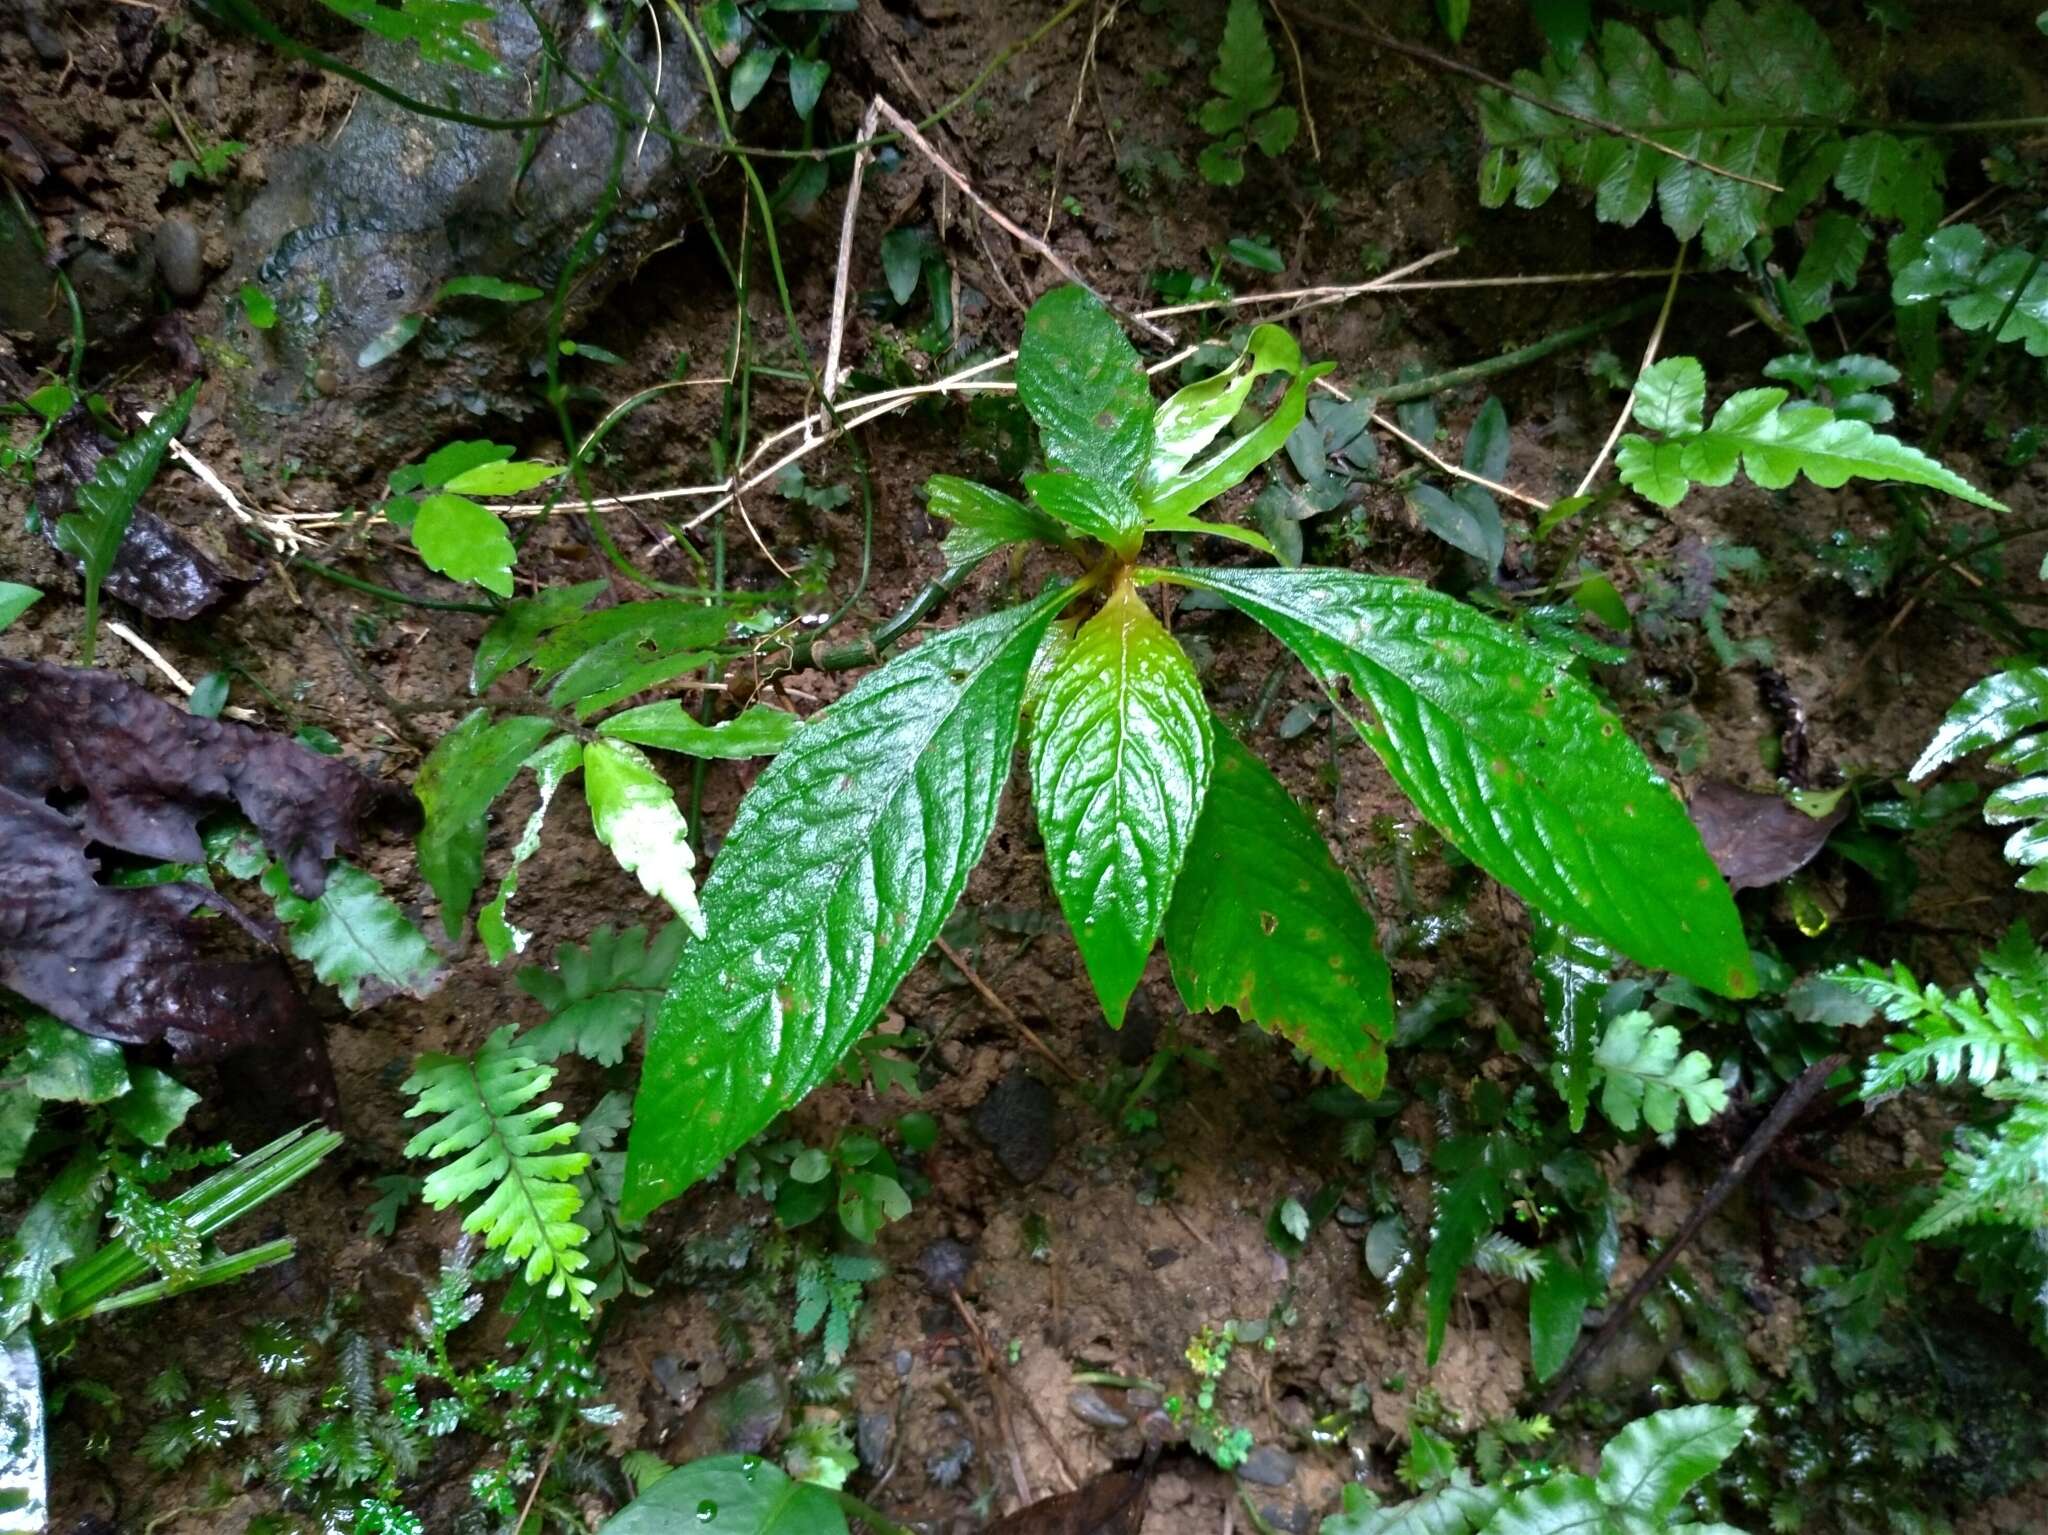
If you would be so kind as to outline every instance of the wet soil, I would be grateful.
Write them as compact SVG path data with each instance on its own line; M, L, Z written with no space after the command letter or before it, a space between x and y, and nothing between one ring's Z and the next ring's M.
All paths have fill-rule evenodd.
M1025 798L1012 792L949 936L1067 1070L1037 1055L936 955L903 988L880 1027L923 1034L921 1099L832 1084L790 1117L807 1142L921 1107L940 1121L913 1215L888 1229L851 1362L877 1454L853 1485L894 1516L929 1530L969 1530L1027 1486L1045 1495L1137 1455L1160 1395L1191 1392L1189 1338L1227 1319L1270 1323L1271 1347L1242 1346L1216 1402L1267 1454L1251 1500L1277 1529L1307 1530L1354 1477L1384 1493L1416 1405L1467 1430L1517 1410L1532 1394L1523 1286L1469 1277L1433 1370L1408 1285L1391 1292L1362 1263L1363 1225L1332 1221L1291 1261L1266 1239L1272 1209L1342 1179L1360 1210L1378 1193L1425 1231L1429 1184L1383 1148L1366 1177L1340 1158L1336 1125L1310 1107L1310 1070L1258 1031L1184 1013L1157 959L1129 1031L1109 1034L1055 913ZM1347 281L1456 246L1436 272L1464 277L1658 268L1670 260L1662 230L1616 231L1565 198L1534 214L1478 208L1476 132L1462 86L1409 60L1308 31L1301 38L1318 144L1224 192L1193 175L1197 104L1223 6L1140 5L1085 10L1019 58L932 137L978 189L1111 295L1142 303L1156 271L1197 270L1233 236L1270 241L1283 272L1226 271L1240 287ZM160 400L182 367L174 338L223 324L232 224L289 146L326 141L356 106L353 89L168 9L144 44L124 8L13 0L26 24L0 34L0 91L87 167L44 224L65 249L92 247L126 284L92 315L90 373L123 409ZM1805 711L1814 782L1900 772L1957 693L1996 662L1997 647L1958 607L1858 597L1819 562L1831 536L1890 527L1881 491L1698 491L1675 514L1625 502L1589 535L1584 550L1635 600L1729 544L1756 549L1759 574L1722 581L1728 637L1770 642L1774 672ZM373 1177L404 1168L401 1078L421 1050L471 1050L504 1021L538 1022L539 1007L470 942L436 995L352 1016L311 986L336 1061L347 1145L318 1178L261 1215L262 1235L295 1234L299 1256L232 1292L168 1302L137 1324L96 1327L59 1373L129 1392L169 1361L220 1384L246 1321L315 1317L338 1296L396 1343L456 1224L414 1207L391 1239L367 1234ZM275 726L319 725L373 778L401 790L460 706L481 618L387 603L288 569L231 530L204 486L173 470L151 498L160 516L229 544L264 580L210 620L137 626L190 677L230 663L256 684L236 693ZM1542 1034L1519 904L1451 867L1359 742L1282 724L1317 691L1248 625L1221 613L1176 614L1222 711L1244 721L1401 938L1393 960L1403 1002L1452 977L1474 987L1471 1038ZM685 222L576 333L624 360L576 363L568 377L609 401L673 377L715 380L663 394L622 421L595 470L603 491L711 481L735 302L705 227ZM655 1293L613 1309L601 1349L619 1451L701 1445L693 1411L741 1377L714 1288L684 1281L689 1242L768 1229L763 1206L716 1187L657 1216L642 1269ZM1649 290L1637 278L1583 284L1368 296L1291 322L1347 389L1495 355ZM866 7L838 33L817 138L852 138L871 90L919 116L951 98L1050 7L922 0ZM1767 789L1766 749L1781 733L1755 665L1723 666L1696 622L1672 622L1600 678L1643 741L1683 709L1702 724L1698 758L1663 765ZM881 288L881 238L894 226L931 225L958 276L963 340L1012 346L1023 304L1058 278L915 161L874 172L852 249L856 295ZM1815 875L1837 915L1949 980L2015 912L1995 839L1970 822L1916 846L1923 877L1903 922L1883 923L1867 880L1832 858ZM961 415L935 406L864 430L874 494L872 569L842 628L851 637L886 617L942 568L921 482L961 468ZM204 1474L156 1475L85 1405L56 1430L58 1529L238 1530L269 1493L190 1514ZM1572 491L1621 403L1578 348L1493 382L1515 428L1509 480L1545 502ZM1699 1268L1738 1273L1758 1369L1783 1379L1805 1337L1796 1257L1840 1258L1856 1238L1838 1212L1777 1230L1778 1264L1765 1266L1755 1200L1739 1195L1699 1242ZM604 923L663 919L563 806L519 893L540 956ZM727 532L728 579L764 589L781 580L765 556L829 572L814 610L831 609L862 570L860 497L831 510L758 494ZM394 463L339 478L312 438L257 453L228 431L211 385L187 440L262 506L340 512L365 504ZM1730 1150L1704 1135L1609 1167L1627 1201L1621 1281L1683 1220ZM11 504L0 522L0 573L51 594L0 641L6 654L71 659L79 622L73 579ZM1380 483L1323 557L1457 586L1471 573ZM842 183L809 211L780 218L776 235L804 345L819 357L831 308ZM1855 1175L1933 1159L1941 1127L1892 1109L1841 1117L1810 1151ZM1704 300L1678 306L1663 350L1702 355L1713 378L1752 379L1778 347L1738 311ZM1144 1535L1233 1528L1231 1482L1192 1454L1167 1456ZM1019 1072L1045 1084L1051 1164L1023 1183L975 1111ZM521 579L549 585L616 576L580 517L536 528L520 554ZM324 556L361 577L417 594L450 595L386 528L335 536ZM1188 1052L1149 1127L1132 1134L1077 1085L1136 1079L1150 1042ZM198 1074L197 1135L252 1143L288 1123L288 1108ZM2048 465L2008 466L1968 432L1949 457L2032 525L2048 502ZM678 549L656 508L609 523L630 558L662 580L698 581L705 547ZM152 81L199 136L250 144L219 185L167 186L180 147ZM744 309L758 363L794 370L799 359L765 264L756 260ZM845 350L856 366L925 365L885 306L855 303ZM429 910L399 805L362 861L416 914ZM560 455L551 413L498 393L466 432ZM210 287L174 301L150 262L170 218L197 227ZM700 187L727 251L761 238L729 162ZM1464 1048L1396 1061L1396 1088L1446 1073L1528 1074L1510 1059ZM710 763L701 796L711 849L756 768ZM984 570L951 602L951 618L981 612L1035 581L1036 571ZM759 374L748 406L757 434L802 414L802 390ZM1501 74L1536 54L1521 23L1489 29L1473 57ZM845 672L779 678L778 697L809 713L851 685ZM1450 452L1488 391L1480 385L1438 399ZM1515 523L1510 574L1546 574L1558 554ZM6 344L23 368L47 361L57 332L39 319ZM460 1507L459 1446L430 1469L435 1508ZM854 483L854 461L839 447L805 462L811 484ZM532 806L522 785L495 823L494 870ZM1418 1102L1384 1128L1425 1148L1442 1129ZM2048 1505L2022 1495L1975 1527L2020 1530ZM163 679L124 646L105 645L104 663L155 689ZM1644 345L1647 318L1604 338L1626 370ZM787 1331L760 1323L753 1341L769 1363L792 1353ZM1426 4L1394 5L1394 25L1428 36ZM571 1104L595 1101L599 1072L568 1072ZM1358 1421L1331 1441L1309 1425L1353 1405ZM2040 534L2010 547L2010 571L2039 567ZM963 1310L920 1272L937 1262L956 1280ZM1980 56L1999 34L1991 21L1952 50ZM972 1340L978 1326L1009 1385L995 1386ZM1653 1399L1641 1378L1612 1386L1622 1407ZM1142 1384L1076 1386L1077 1370ZM765 107L748 134L789 130Z

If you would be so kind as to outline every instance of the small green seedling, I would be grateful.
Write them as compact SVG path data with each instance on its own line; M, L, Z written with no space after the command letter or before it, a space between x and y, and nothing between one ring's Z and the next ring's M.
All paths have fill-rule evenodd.
M988 839L1020 733L1051 882L1108 1021L1117 1026L1162 934L1175 984L1191 1011L1229 1008L1285 1038L1369 1098L1381 1091L1394 1018L1389 973L1371 919L1310 818L1255 753L1210 716L1194 666L1147 601L1148 590L1172 585L1263 625L1304 662L1419 808L1461 852L1557 921L1710 990L1741 997L1756 986L1739 914L1678 799L1584 682L1544 649L1464 604L1414 582L1341 570L1144 564L1146 538L1208 536L1271 554L1262 534L1195 515L1274 455L1304 418L1314 368L1278 326L1257 326L1232 365L1156 405L1143 364L1108 311L1086 290L1068 286L1044 296L1028 314L1015 373L1020 397L1039 427L1046 470L1023 477L1029 501L947 475L929 482L931 510L954 523L943 550L957 572L1001 550L1036 543L1077 562L1078 578L926 641L887 664L805 726L747 794L701 897L703 938L685 949L651 1034L629 1142L624 1212L636 1220L703 1177L831 1074L933 941ZM1227 434L1262 384L1277 397L1240 436Z
M1199 113L1200 126L1214 141L1201 150L1197 163L1203 178L1215 186L1235 186L1243 180L1245 152L1254 145L1270 158L1278 158L1291 146L1299 131L1299 117L1292 106L1275 105L1283 85L1265 29L1258 0L1231 0L1223 35L1209 83L1218 94L1205 103Z

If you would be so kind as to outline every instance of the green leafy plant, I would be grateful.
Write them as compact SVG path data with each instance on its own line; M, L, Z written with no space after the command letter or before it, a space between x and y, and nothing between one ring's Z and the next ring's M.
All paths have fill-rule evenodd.
M1273 159L1285 153L1299 133L1299 118L1293 106L1276 105L1283 83L1266 33L1259 0L1231 0L1215 67L1208 82L1217 93L1200 108L1199 124L1212 140L1198 155L1197 165L1204 179L1216 186L1236 186L1244 177L1244 156L1251 145Z
M1672 14L1656 23L1656 42L1627 22L1605 20L1590 47L1547 57L1539 68L1514 74L1519 96L1488 88L1479 93L1481 129L1490 148L1479 173L1482 202L1538 208L1566 183L1591 192L1601 221L1633 226L1655 203L1667 227L1682 239L1700 238L1709 261L1728 262L1755 236L1790 224L1830 186L1871 217L1897 220L1907 232L1929 232L1941 217L1942 157L1927 139L1877 130L1845 132L1857 98L1818 23L1792 0L1766 0L1754 6L1714 0L1698 21ZM1823 288L1851 280L1871 239L1854 218L1820 220L1790 287L1795 314L1817 317Z
M929 487L933 509L955 522L945 554L956 569L1018 542L1040 541L1083 557L1082 579L930 639L888 663L805 726L748 793L702 897L706 938L686 948L650 1037L629 1146L625 1214L636 1219L699 1179L827 1076L917 962L952 909L989 834L1028 694L1030 779L1052 884L1107 1018L1117 1024L1161 930L1190 1007L1230 1003L1263 1027L1283 1031L1368 1096L1378 1093L1393 1016L1388 971L1343 880L1310 879L1315 908L1284 912L1251 900L1265 845L1202 830L1212 815L1225 827L1286 796L1255 757L1222 741L1187 657L1144 602L1142 587L1175 584L1260 622L1306 663L1416 805L1461 851L1543 911L1643 962L1735 996L1755 987L1739 918L1680 803L1586 686L1547 652L1463 604L1408 581L1341 571L1138 565L1148 534L1214 535L1268 551L1263 536L1194 515L1276 452L1302 420L1314 369L1276 326L1255 328L1234 365L1155 407L1139 357L1097 299L1071 286L1043 297L1028 315L1016 369L1019 394L1039 427L1047 471L1024 477L1029 502L945 476ZM1223 437L1263 378L1291 375L1248 431ZM1203 870L1177 917L1183 871L1200 844ZM1079 623L1060 614L1086 595L1096 610ZM1331 977L1342 979L1343 1012L1331 1013Z
M1903 238L1892 246L1892 301L1902 309L1940 304L1949 321L1965 332L1987 333L1998 327L1995 338L1999 343L2022 343L2032 357L2048 356L2048 277L2037 254L2017 245L1996 249L1977 225L1954 224L1916 239Z
M522 1265L526 1284L546 1284L549 1296L562 1297L578 1313L588 1315L595 1281L583 1273L590 1260L583 1248L591 1233L576 1218L583 1202L573 1180L589 1166L587 1153L561 1149L577 1139L578 1125L560 1119L559 1103L532 1104L551 1086L556 1070L516 1051L511 1025L496 1031L474 1056L423 1055L403 1087L415 1100L406 1117L441 1116L409 1141L406 1155L436 1160L454 1157L427 1177L421 1197L436 1209L466 1203L463 1229L480 1234L488 1250L502 1249L508 1262Z
M1854 478L1925 486L1996 511L2006 508L1918 449L1872 428L1865 419L1846 419L1823 405L1790 403L1785 389L1759 388L1740 391L1724 400L1709 424L1704 416L1707 388L1704 370L1695 358L1673 357L1655 363L1640 376L1632 409L1635 421L1656 438L1628 432L1620 439L1615 462L1623 484L1661 507L1675 507L1696 483L1715 486L1730 484L1739 468L1755 485L1774 490L1787 488L1801 473L1818 485L1834 489Z
M173 437L183 429L200 386L195 382L141 431L98 459L91 478L78 489L75 509L58 517L54 532L58 550L81 563L84 588L84 623L80 646L81 664L91 666L95 653L101 590L139 501L154 480Z
M830 75L830 63L819 55L828 39L832 14L856 12L857 0L714 0L702 8L700 21L707 46L722 59L734 56L726 88L734 114L746 112L769 82L779 64L785 63L789 101L797 117L808 123ZM802 47L785 46L775 35L775 27L784 17L811 13L820 21Z
M483 274L465 274L446 280L421 309L406 312L363 346L357 355L357 366L365 370L376 367L411 346L447 303L464 298L511 305L529 302L544 297L543 289ZM491 494L485 486L477 485L470 489Z
M202 144L196 150L197 158L174 158L167 170L167 179L173 188L182 188L192 179L210 183L218 180L226 174L236 157L247 152L249 146L241 141L228 140Z
M516 550L502 520L471 497L517 494L545 483L562 473L558 465L512 460L512 448L478 439L450 443L417 464L405 466L390 476L391 497L383 509L388 520L407 529L417 551L430 568L459 581L471 581L509 599Z
M1727 1086L1712 1074L1712 1061L1700 1050L1681 1054L1679 1029L1668 1025L1655 1025L1649 1012L1636 1011L1623 1014L1609 1025L1592 1060L1603 1081L1600 1102L1603 1114L1623 1133L1634 1132L1640 1122L1659 1134L1670 1134L1683 1116L1702 1125L1727 1106Z
M1628 1424L1605 1444L1594 1476L1537 1464L1497 1485L1482 1485L1459 1467L1439 1486L1418 1498L1391 1506L1376 1506L1371 1495L1355 1485L1346 1488L1344 1511L1321 1522L1321 1535L1401 1535L1422 1530L1434 1535L1514 1535L1524 1532L1580 1530L1612 1535L1663 1528L1698 1529L1705 1535L1736 1535L1730 1526L1693 1521L1686 1495L1734 1453L1755 1420L1755 1409L1699 1405L1659 1411Z
M329 9L378 37L415 46L424 62L453 64L485 74L503 74L503 66L470 28L489 26L498 20L494 6L471 0L398 0L395 5L382 0L320 0Z
M478 918L478 932L494 963L524 948L528 936L507 916L522 864L539 849L545 815L560 785L579 768L595 835L648 892L662 897L692 932L702 932L687 826L666 780L641 746L714 760L770 755L797 737L802 722L789 712L758 705L716 726L702 723L671 699L618 711L581 733L558 714L472 712L434 746L414 785L425 816L417 841L421 871L440 900L443 927L457 937L481 881L490 808L524 768L533 772L541 799L513 849L511 864ZM479 644L471 686L479 692L513 668L529 664L545 690L546 704L584 720L704 663L728 626L725 610L669 599L624 603L592 613L583 610L603 586L591 583L508 604Z
M1186 1427L1191 1445L1207 1456L1220 1470L1231 1471L1243 1463L1253 1449L1253 1436L1248 1428L1228 1423L1216 1410L1217 1389L1238 1344L1263 1342L1270 1348L1270 1335L1263 1323L1242 1324L1232 1319L1219 1324L1206 1324L1189 1342L1184 1354L1198 1381L1192 1401L1177 1394L1167 1396L1162 1404L1175 1423Z
M0 632L2 632L31 607L43 595L38 589L24 584L0 580Z
M2048 891L2048 732L2022 733L2048 721L2048 666L2029 664L1998 673L1971 687L1953 706L1909 773L1915 783L1962 758L1994 747L1989 764L2019 777L1988 795L1982 813L1989 824L2019 826L2005 844L2005 857L2025 870L2017 882L2024 891Z

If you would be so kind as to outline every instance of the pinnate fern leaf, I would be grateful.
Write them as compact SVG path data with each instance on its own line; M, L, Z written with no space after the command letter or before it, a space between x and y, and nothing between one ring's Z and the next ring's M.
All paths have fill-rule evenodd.
M2048 720L2048 666L2030 664L1992 675L1968 690L1954 705L1912 769L1911 778L1919 781L1940 767L1988 747L2001 747L1988 759L1991 765L2020 776L1988 797L1983 810L1987 823L2019 826L2005 846L2006 859L2026 869L2017 883L2022 890L2048 892L2048 732L2020 733Z
M1787 488L1801 474L1822 487L1836 488L1855 478L1921 485L1996 511L2005 507L1920 450L1874 429L1865 421L1839 418L1829 407L1793 402L1785 389L1763 388L1740 391L1723 402L1709 423L1705 422L1706 377L1697 359L1675 356L1652 365L1639 378L1633 410L1636 422L1657 438L1630 432L1621 438L1615 459L1620 478L1630 489L1665 508L1675 507L1696 483L1722 487L1732 481L1739 467L1755 485L1772 490Z
M406 1117L439 1116L407 1144L406 1155L443 1162L427 1179L421 1196L436 1209L476 1200L463 1221L464 1229L481 1234L488 1249L503 1249L507 1260L524 1266L524 1279L588 1314L593 1281L581 1274L588 1261L581 1249L589 1234L576 1218L582 1200L573 1181L590 1161L583 1152L559 1150L576 1139L578 1125L560 1119L560 1104L534 1102L550 1087L556 1073L514 1046L512 1026L495 1031L474 1057L426 1054L402 1088L416 1100Z
M608 923L592 931L584 945L564 944L556 950L554 967L531 966L517 972L518 985L548 1009L550 1018L521 1038L521 1051L545 1063L573 1051L602 1066L618 1065L635 1034L653 1017L681 953L686 932L680 921L669 921L650 939L647 929L638 925L615 931Z
M1618 1016L1609 1026L1593 1059L1603 1078L1600 1102L1603 1113L1618 1130L1632 1134L1642 1123L1661 1135L1675 1130L1682 1110L1696 1124L1704 1124L1727 1106L1727 1089L1713 1073L1712 1060L1699 1050L1681 1054L1679 1029L1655 1024L1649 1012L1635 1011Z
M2032 357L2048 356L2048 264L2037 263L2032 253L2020 246L1995 249L1975 225L1957 224L1918 239L1902 238L1892 244L1893 302L1902 307L1940 301L1950 321L1967 332L1983 332L1999 325L1995 340L2001 343L2023 343Z

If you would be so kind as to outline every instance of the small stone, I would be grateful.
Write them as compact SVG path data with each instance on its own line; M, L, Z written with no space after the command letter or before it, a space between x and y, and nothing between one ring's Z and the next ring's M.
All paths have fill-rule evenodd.
M1773 1203L1793 1220L1810 1223L1830 1214L1837 1208L1839 1202L1835 1193L1808 1176L1792 1173L1777 1175L1770 1180L1769 1191Z
M941 1239L930 1244L918 1255L917 1266L931 1294L942 1298L950 1292L964 1289L973 1264L973 1252L963 1244L951 1239Z
M676 1436L675 1447L684 1460L726 1454L759 1454L783 1430L788 1406L786 1387L779 1369L765 1369L742 1376L726 1387L704 1398L686 1417Z
M993 1150L999 1163L1020 1183L1030 1184L1042 1176L1052 1163L1057 1148L1054 1123L1055 1101L1051 1089L1020 1067L1004 1076L973 1111L972 1128Z
M1263 1445L1254 1449L1238 1469L1240 1479L1262 1486L1279 1487L1289 1485L1295 1476L1295 1461L1290 1454L1276 1445Z
M1269 1526L1288 1535L1309 1535L1313 1520L1310 1509L1298 1504L1284 1506L1269 1504L1260 1509L1261 1516Z
M886 1410L859 1413L856 1429L856 1446L862 1463L870 1472L879 1474L888 1463L895 1438L896 1427L894 1415Z
M1183 1256L1179 1250L1171 1247L1163 1247L1150 1250L1144 1256L1149 1267L1155 1270L1163 1269L1181 1260Z
M676 1356L664 1354L656 1357L650 1365L650 1372L666 1394L679 1403L687 1402L701 1390L701 1379L697 1370L686 1368Z
M197 228L190 220L180 216L171 216L158 225L155 237L155 254L158 268L167 289L177 298L188 299L198 296L205 284L205 270L201 237Z
M1070 1411L1083 1422L1101 1429L1122 1429L1130 1426L1131 1419L1108 1402L1093 1388L1084 1387L1073 1390L1069 1398Z

